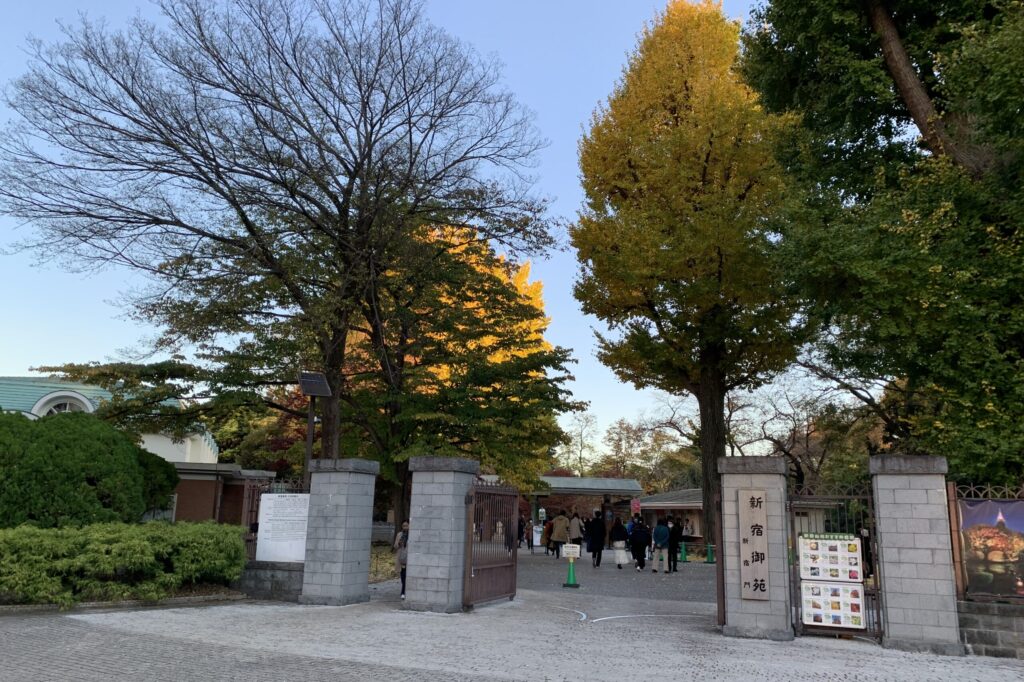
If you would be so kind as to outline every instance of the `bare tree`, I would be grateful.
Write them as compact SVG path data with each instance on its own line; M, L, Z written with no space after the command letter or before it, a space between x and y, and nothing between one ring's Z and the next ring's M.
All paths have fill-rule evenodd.
M326 372L333 395L324 405L323 457L338 456L339 404L347 395L343 370L347 340L357 315L376 339L388 339L376 289L383 272L430 272L430 249L408 236L425 225L466 225L476 237L497 240L510 249L541 249L550 242L543 219L544 203L530 194L531 179L524 174L541 145L528 113L500 85L498 67L426 21L417 0L157 0L165 20L158 26L138 18L121 32L85 19L64 27L64 40L53 45L31 42L32 64L8 91L7 104L18 116L0 140L0 210L34 225L39 236L26 244L75 268L121 265L147 273L154 286L128 299L139 316L165 326L164 347L195 343L255 384L293 374L299 363L317 365ZM381 341L377 359L386 375L393 358Z

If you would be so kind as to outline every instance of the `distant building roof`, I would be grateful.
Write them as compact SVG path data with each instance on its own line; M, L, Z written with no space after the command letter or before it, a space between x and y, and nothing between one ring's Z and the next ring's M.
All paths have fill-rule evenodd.
M99 406L101 401L108 400L112 397L108 391L97 386L64 381L50 377L0 377L0 410L30 413L38 401L47 394L63 391L74 391L90 401L94 409Z
M540 479L550 487L547 489L532 491L528 494L539 495L585 495L600 496L607 495L637 497L644 491L637 480L633 479L547 476L541 476ZM492 475L483 475L484 480L497 481L499 477Z
M702 495L703 491L699 488L679 489L640 498L641 509L702 509L703 503Z

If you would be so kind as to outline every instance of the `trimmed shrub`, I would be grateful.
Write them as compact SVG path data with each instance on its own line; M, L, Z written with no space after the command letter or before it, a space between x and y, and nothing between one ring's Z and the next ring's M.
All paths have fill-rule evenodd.
M242 527L211 523L177 523L153 522L144 524L97 524L77 528L45 529L28 526L0 530L0 603L34 604L53 603L66 607L80 601L99 601L137 599L151 601L168 597L184 586L200 584L227 584L239 578L246 562Z
M141 449L126 435L92 415L81 413L66 413L32 421L20 415L0 414L0 527L12 527L27 523L45 528L119 521L136 523L150 506L163 507L178 481L172 465Z

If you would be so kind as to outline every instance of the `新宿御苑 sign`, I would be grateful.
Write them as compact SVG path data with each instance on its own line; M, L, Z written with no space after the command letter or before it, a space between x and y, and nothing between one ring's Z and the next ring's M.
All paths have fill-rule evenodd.
M768 562L767 499L765 490L757 489L740 489L738 493L739 545L739 560L741 591L741 599L768 600L769 577Z

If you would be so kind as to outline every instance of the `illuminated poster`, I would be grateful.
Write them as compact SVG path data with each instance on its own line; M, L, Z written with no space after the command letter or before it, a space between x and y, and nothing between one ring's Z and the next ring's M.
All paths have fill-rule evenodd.
M802 534L799 539L799 552L800 576L802 580L812 580L854 582L863 582L864 575L861 539L853 535L825 533L821 534Z
M859 584L821 582L806 580L801 580L802 622L810 626L861 629L866 629L864 605L864 587Z
M960 500L961 533L963 545L963 558L966 569L968 593L1019 597L1024 596L1024 500Z

